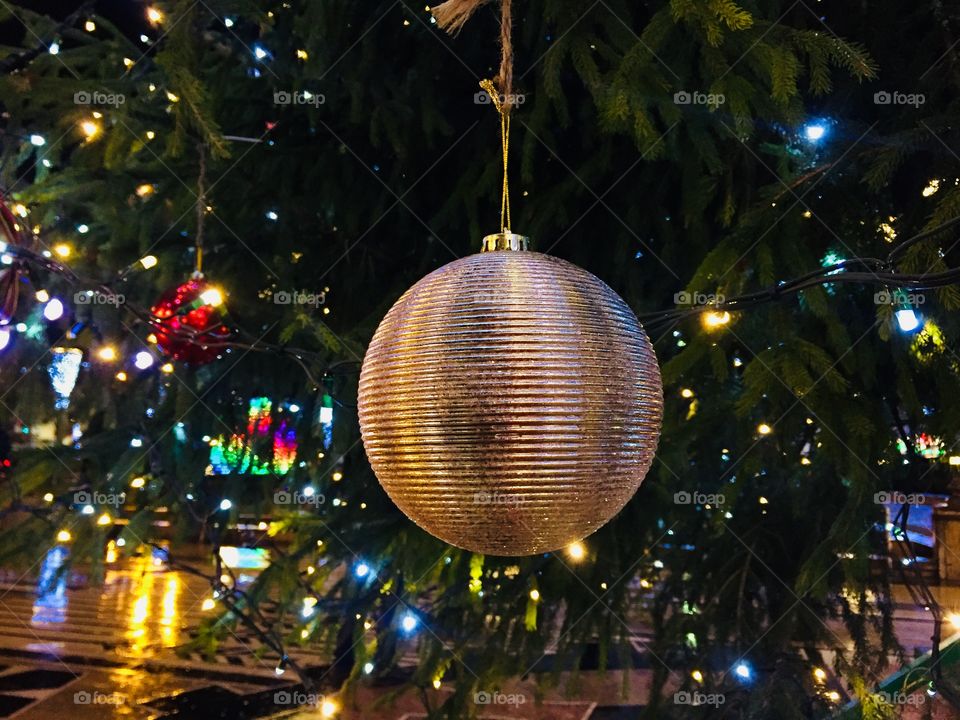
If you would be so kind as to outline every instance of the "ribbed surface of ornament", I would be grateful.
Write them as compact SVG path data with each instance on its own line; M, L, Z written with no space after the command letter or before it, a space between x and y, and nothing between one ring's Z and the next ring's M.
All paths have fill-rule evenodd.
M424 530L455 546L492 555L525 555L559 549L590 534L611 519L634 494L652 464L662 417L662 382L652 345L627 304L601 280L562 259L527 251L496 251L473 255L448 264L421 280L397 301L379 327L367 351L360 378L359 416L365 450L379 480L396 505Z

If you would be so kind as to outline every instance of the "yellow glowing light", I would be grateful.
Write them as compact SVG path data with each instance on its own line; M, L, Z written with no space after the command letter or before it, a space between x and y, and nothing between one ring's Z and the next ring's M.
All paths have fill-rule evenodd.
M813 672L814 678L819 682L823 682L826 680L827 676L826 672L822 668L816 667Z
M694 393L691 389L687 388L683 388L680 393L682 397L688 399L693 397Z
M223 294L219 289L211 288L201 293L200 298L205 304L216 307L223 304Z
M307 639L309 636L309 632L306 628L301 631L301 639Z
M800 461L800 464L806 466L811 465L811 463L810 459L806 457L802 457Z
M700 670L695 670L691 672L691 677L697 682L702 684L704 677Z
M882 234L886 242L892 242L896 239L897 235L896 231L891 224L886 222L882 222L879 226L879 230Z
M53 502L54 498L54 494L47 492L49 493L44 494L43 498L45 502L49 502L47 503Z
M81 121L80 128L88 140L92 140L100 134L101 128L100 124L92 120Z
M812 211L808 210L805 210L802 214L802 218L808 219L812 217Z
M158 340L156 335L153 333L151 333L147 335L146 341L151 344L156 344Z
M529 594L530 599L536 602L540 599L540 594L538 590L536 589L532 589Z
M46 303L50 298L49 294L46 290L42 289L36 292L35 295L36 300L41 303Z
M149 130L151 131L147 131L145 135L148 140L153 140L156 136L156 135L155 131Z
M172 103L176 103L179 102L179 97L173 93L169 91L166 91L166 96L168 100Z
M331 718L335 715L339 708L335 702L326 698L321 705L321 716L324 718Z
M949 464L952 466L960 466L960 456L955 455L949 457Z
M91 20L86 20L84 27L87 32L93 32L96 30L96 26L95 22Z
M767 498L763 496L761 496L758 501L760 505L765 505L769 504L769 502Z
M151 195L155 192L155 186L149 183L145 183L138 186L135 191L137 196L143 198L147 197Z
M939 190L940 186L940 179L932 179L922 191L922 197L929 197L935 194Z
M337 470L332 473L331 478L334 482L338 482L342 480L343 478L343 474L341 471Z
M731 319L730 313L726 311L711 311L702 315L702 322L704 327L709 330L715 329L723 326L729 323Z
M204 611L208 611L212 610L215 606L215 602L212 598L207 598L202 601L201 608Z
M97 354L98 359L107 362L114 362L117 358L117 353L114 347L107 345L98 349Z
M575 542L567 546L566 550L570 558L576 561L582 560L586 555L586 549L582 542Z
M135 61L130 58L126 57L124 57L122 61L125 67L130 68L135 64Z
M164 18L164 14L160 10L152 6L147 8L147 18L151 23L156 24L163 22Z
M13 209L16 214L23 218L26 218L29 212L26 206L21 203L18 203L14 205Z
M112 517L107 513L103 513L97 520L97 524L101 526L111 525L112 521Z
M153 255L147 255L140 259L139 262L144 269L150 269L154 267L158 264L158 259Z
M113 563L117 562L117 556L116 543L114 540L110 540L107 545L107 548L105 558L105 563Z
M67 530L62 530L58 532L56 537L57 541L61 543L66 543L71 542L72 538L71 533Z
M175 368L173 364L168 362L163 364L160 368L161 372L168 374L172 374Z
M765 436L770 434L774 431L772 427L766 423L762 423L757 426L757 431L759 435Z
M960 613L953 612L955 613L950 613L947 617L947 619L954 628L960 629Z
M841 698L840 693L834 690L827 693L827 697L833 702L839 702Z
M64 243L59 243L53 247L54 253L61 258L67 259L72 254L72 250L70 246Z
M307 51L303 49L299 49L295 52L298 59L306 61L310 57Z
M437 678L436 677L433 681L433 686L434 688L439 690L440 689L442 684L441 679Z
M125 382L127 379L127 373L123 371L119 371L115 376L117 380L121 382Z
M136 477L130 482L130 487L136 489L140 489L144 487L146 482L145 477Z
M331 311L329 307L324 307L323 309L323 313L324 315L328 315L332 312Z

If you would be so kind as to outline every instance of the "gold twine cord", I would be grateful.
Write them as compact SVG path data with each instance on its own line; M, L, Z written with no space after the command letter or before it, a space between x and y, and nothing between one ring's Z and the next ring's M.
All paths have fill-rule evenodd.
M501 211L501 232L506 233L510 231L511 219L508 173L510 126L510 115L512 107L517 101L513 91L513 62L514 56L512 44L512 0L501 0L501 15L500 34L501 56L500 68L496 80L482 80L480 85L488 94L500 117L503 172ZM441 28L452 34L456 34L479 7L488 0L448 0L430 9Z
M197 194L196 209L195 269L194 277L203 277L203 237L206 208L206 156L204 144L198 144L199 156L198 190Z
M493 81L488 79L480 82L481 88L488 93L500 117L503 173L501 212L501 232L508 232L511 225L511 217L508 173L509 155L510 121L509 105L499 95Z

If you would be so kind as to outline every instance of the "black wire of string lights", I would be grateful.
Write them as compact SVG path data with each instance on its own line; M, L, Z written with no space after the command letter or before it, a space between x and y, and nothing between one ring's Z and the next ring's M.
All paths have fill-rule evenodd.
M893 248L886 259L854 257L812 271L791 280L783 281L758 291L725 299L721 301L642 314L638 317L645 326L654 326L666 323L673 323L695 315L711 312L739 311L765 303L775 301L815 286L838 283L850 283L892 286L909 290L926 290L944 287L960 283L960 267L934 273L909 274L896 272L894 261L908 249L920 242L935 236L960 223L958 216L909 238ZM848 269L857 267L862 268L857 272Z

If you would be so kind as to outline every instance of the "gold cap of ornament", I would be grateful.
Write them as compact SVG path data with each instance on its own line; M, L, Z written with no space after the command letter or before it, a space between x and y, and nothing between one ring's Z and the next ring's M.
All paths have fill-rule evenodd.
M513 233L508 230L503 232L485 236L483 240L481 252L504 251L525 251L529 250L529 237Z

